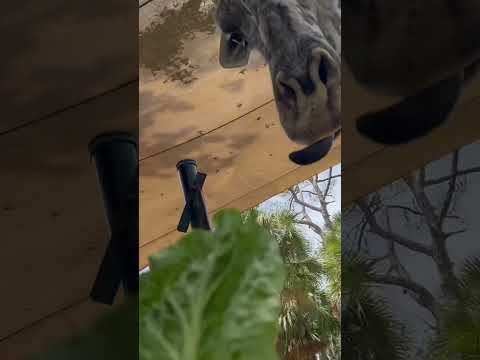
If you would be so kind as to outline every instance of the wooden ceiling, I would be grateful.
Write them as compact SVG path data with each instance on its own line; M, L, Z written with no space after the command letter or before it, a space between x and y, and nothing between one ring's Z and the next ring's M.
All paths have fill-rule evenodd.
M355 128L355 120L360 114L384 108L399 100L392 98L375 96L365 91L353 80L348 68L344 67L342 74L342 116L343 126L342 130L343 144L341 157L342 163L342 206L347 206L360 197L376 190L398 179L404 175L463 146L474 142L480 139L480 122L476 120L480 113L480 76L476 77L464 90L454 110L446 122L425 137L401 146L383 146L369 141L359 135Z
M208 174L204 192L209 212L213 213L224 207L236 207L244 209L255 205L274 195L274 191L259 191L268 188L280 191L340 161L340 143L328 158L310 167L301 169L288 161L288 153L297 147L288 141L280 127L273 99L269 70L257 53L246 68L232 70L221 69L218 64L219 36L213 23L212 2L199 0L181 1L152 1L140 8L140 134L141 144L140 245L140 266L146 266L148 255L167 246L179 238L176 228L184 202L175 167L176 162L185 158L193 158L198 161L200 169ZM455 146L474 141L480 132L471 131L476 126L466 114L477 106L480 84L475 82L465 91L453 115L445 126L435 131L428 137L404 146L385 147L362 138L355 129L354 119L360 114L387 106L399 99L375 96L363 90L352 78L347 68L343 68L343 125L341 158L343 175L342 204L348 204L359 196L380 187L405 173L452 150ZM412 162L401 163L400 158L411 153ZM168 47L172 52L162 53L162 46ZM451 139L453 132L460 136ZM377 169L379 174L372 177Z
M175 166L178 161L188 158L197 160L200 170L209 174L203 190L210 215L225 207L233 207L243 210L254 206L293 185L340 162L340 140L327 159L308 167L300 168L289 161L288 154L300 147L291 143L281 129L274 102L269 71L262 58L256 53L247 67L233 70L222 69L218 63L219 36L212 21L211 2L198 0L179 2L154 0L140 8L140 154L140 267L146 266L149 255L169 245L181 236L176 230L184 204L184 198ZM171 51L163 54L162 46L168 47Z
M137 6L128 1L103 1L95 6L82 1L64 2L56 0L40 2L29 0L19 3L5 3L0 17L4 36L1 67L2 118L0 124L0 228L2 232L0 243L0 295L0 359L16 360L39 351L46 345L83 328L107 307L91 303L88 295L100 263L109 236L94 167L90 162L88 142L103 131L122 130L137 133L138 69L137 44L138 34L131 31L138 23Z

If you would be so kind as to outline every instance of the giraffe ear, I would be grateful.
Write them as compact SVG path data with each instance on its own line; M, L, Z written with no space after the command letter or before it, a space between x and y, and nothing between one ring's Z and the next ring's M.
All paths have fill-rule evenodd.
M220 50L219 59L221 66L228 69L242 67L247 65L250 57L251 49L247 41L243 38L241 34L235 33L222 33L220 44Z

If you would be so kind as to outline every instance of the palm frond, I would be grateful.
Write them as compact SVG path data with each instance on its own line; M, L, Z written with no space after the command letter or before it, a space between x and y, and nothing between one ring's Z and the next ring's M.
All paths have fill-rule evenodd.
M374 268L371 262L363 256L353 251L344 251L342 255L342 346L343 350L342 358L355 360L370 359L386 359L393 360L408 359L411 341L402 331L402 323L395 318L387 302L373 287Z
M290 210L282 210L269 214L264 213L257 209L253 209L244 213L244 220L249 221L253 220L259 223L278 241L280 250L286 267L286 278L284 288L281 294L282 309L279 318L279 325L282 330L278 340L278 348L284 359L313 359L316 352L329 350L331 355L335 344L340 344L340 322L338 314L334 310L336 306L329 291L322 287L322 283L329 283L333 282L327 278L332 274L340 278L340 249L339 227L340 221L336 220L335 232L329 238L328 248L325 253L313 254L310 244L296 222L295 216ZM321 258L328 255L328 259Z
M449 305L444 305L441 310L437 334L432 340L430 344L429 351L432 359L450 359L454 358L471 359L476 359L480 358L480 257L476 256L465 260L460 269L460 297L456 303Z
M369 291L363 291L360 297L350 297L347 302L343 304L342 315L342 359L354 360L381 359L397 360L409 358L410 339L402 333L402 324L395 319L386 301L381 298L380 296Z

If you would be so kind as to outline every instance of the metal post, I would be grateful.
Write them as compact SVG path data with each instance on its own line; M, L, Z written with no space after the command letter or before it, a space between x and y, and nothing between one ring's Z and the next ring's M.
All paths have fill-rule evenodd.
M177 165L177 168L182 186L186 202L186 205L179 224L178 230L184 232L188 229L188 225L190 222L192 228L197 229L212 230L209 222L207 209L203 197L201 190L206 177L206 175L197 171L197 163L193 160L188 159L180 161Z
M90 295L93 300L101 303L112 304L121 282L127 295L138 293L138 185L138 147L136 139L127 133L111 133L98 136L89 145L90 152L95 162L98 179L102 193L106 216L108 222L110 226L111 238L96 279Z

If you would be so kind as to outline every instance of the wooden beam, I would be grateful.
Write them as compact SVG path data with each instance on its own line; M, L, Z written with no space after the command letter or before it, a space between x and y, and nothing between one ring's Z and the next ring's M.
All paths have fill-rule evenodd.
M14 2L4 2L0 19L3 34L8 34L2 42L2 53L6 54L1 65L2 79L0 86L0 93L2 97L2 120L0 124L0 134L30 123L38 121L97 97L138 79L137 33L133 30L137 28L138 20L138 8L135 2L110 0L100 2L94 6L84 1L72 1L67 3L59 0L42 2L27 0L20 5Z
M480 95L459 105L446 124L433 132L427 137L406 145L382 148L373 154L358 161L354 164L343 168L342 179L342 206L347 207L355 200L379 189L383 186L391 183L405 175L466 145L480 140L480 102Z
M94 164L90 162L88 142L101 133L114 130L136 132L137 128L132 120L136 118L138 109L131 105L138 93L138 84L133 84L126 88L60 114L52 118L0 136L0 187L3 191L0 200L0 227L2 231L0 258L0 273L11 275L4 277L0 283L2 298L0 310L0 338L7 336L55 311L87 297L94 280L109 237L100 190L97 182Z
M101 305L87 300L83 300L49 314L35 322L0 340L0 358L11 360L26 360L47 350L52 346L66 340L75 335L89 328L109 307L105 305Z
M257 205L273 196L284 191L290 187L312 176L340 163L341 147L337 145L327 157L320 162L309 166L295 168L280 176L274 179L269 179L270 181L246 194L230 201L226 201L218 208L210 209L209 214L211 219L217 211L226 208L235 208L241 211L246 210ZM171 245L180 239L184 234L180 233L173 229L161 236L141 246L139 264L141 269L148 265L148 257L153 254ZM182 212L178 211L178 220Z

